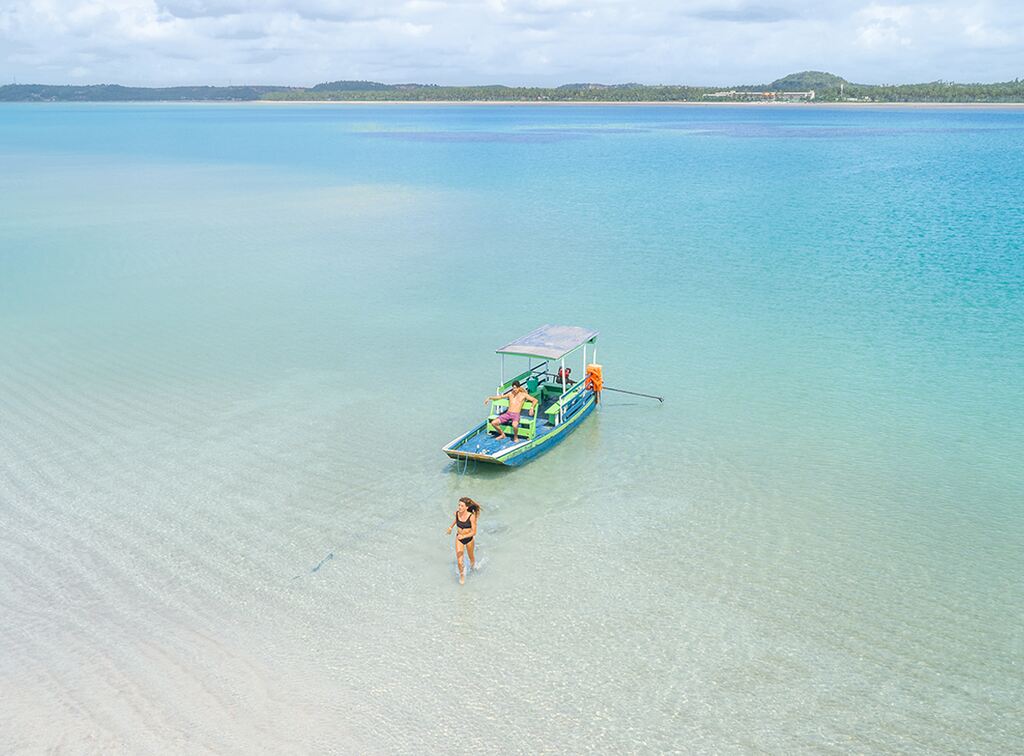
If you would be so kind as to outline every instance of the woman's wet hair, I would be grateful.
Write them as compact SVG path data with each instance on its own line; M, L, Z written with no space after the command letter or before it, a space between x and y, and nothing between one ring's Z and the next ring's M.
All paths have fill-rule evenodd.
M460 497L459 502L466 504L468 511L474 514L478 514L481 510L481 506L479 504L469 497Z

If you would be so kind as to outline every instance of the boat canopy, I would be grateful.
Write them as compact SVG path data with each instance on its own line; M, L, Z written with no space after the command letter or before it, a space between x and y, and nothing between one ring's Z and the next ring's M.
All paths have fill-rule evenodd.
M539 358L544 359L558 359L586 343L592 342L598 335L597 331L575 326L553 325L547 324L496 350L497 353Z

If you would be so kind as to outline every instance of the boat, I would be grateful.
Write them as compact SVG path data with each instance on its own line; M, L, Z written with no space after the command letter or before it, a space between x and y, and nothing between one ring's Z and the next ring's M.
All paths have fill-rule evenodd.
M544 325L496 350L501 362L500 382L494 396L502 397L491 402L489 418L443 446L444 453L453 460L472 461L509 466L523 465L560 443L589 417L599 401L602 384L602 368L597 362L596 340L599 332L578 326ZM530 412L528 403L521 414L518 442L513 442L511 425L502 426L507 439L500 439L491 435L489 423L508 408L507 396L516 380L540 403ZM506 379L506 358L526 359L526 369ZM571 378L572 366L579 356L583 370L576 381Z

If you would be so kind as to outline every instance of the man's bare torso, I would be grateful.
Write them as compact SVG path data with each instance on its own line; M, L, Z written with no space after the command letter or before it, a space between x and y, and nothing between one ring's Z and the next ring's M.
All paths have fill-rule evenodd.
M525 389L519 388L518 390L514 390L508 395L509 399L509 411L515 413L521 413L523 404L526 400L531 398L529 394Z

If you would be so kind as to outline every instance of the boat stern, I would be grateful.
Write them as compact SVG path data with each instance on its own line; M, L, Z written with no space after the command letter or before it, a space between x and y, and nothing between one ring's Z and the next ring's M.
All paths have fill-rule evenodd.
M505 466L516 464L515 458L532 443L528 440L524 439L514 444L507 440L502 440L492 437L486 430L486 424L482 423L467 433L449 442L442 450L450 459L461 461L472 461Z

